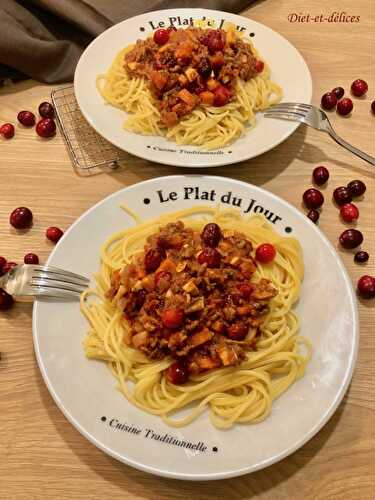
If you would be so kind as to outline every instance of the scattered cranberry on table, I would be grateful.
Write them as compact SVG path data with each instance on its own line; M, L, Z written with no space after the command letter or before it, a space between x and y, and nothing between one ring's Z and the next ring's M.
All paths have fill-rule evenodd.
M344 92L344 88L340 87L337 87L333 89L332 92L336 96L337 100L341 99L344 95L345 91Z
M359 97L360 97L367 93L368 89L368 85L365 81L361 79L354 80L351 86L351 91L354 96Z
M200 252L197 258L198 263L202 265L206 264L208 268L216 268L220 266L221 259L221 255L215 248L209 247L204 247L202 251L203 252Z
M2 267L2 271L4 275L5 274L7 273L17 266L17 263L15 262L9 261Z
M352 222L358 219L359 215L359 211L357 207L352 203L349 203L342 205L340 209L340 214L342 218L345 222Z
M153 37L155 43L159 45L163 45L167 43L169 40L170 32L168 29L164 29L162 28L155 31Z
M54 136L56 132L56 125L53 119L49 118L43 118L37 123L36 127L36 131L39 136L43 138L48 138Z
M313 223L317 223L317 220L318 222L320 216L319 212L315 209L310 209L308 213L307 212L307 216Z
M166 377L169 382L173 384L179 385L184 383L188 381L189 375L187 364L182 361L176 361L169 366L166 371Z
M339 115L345 116L349 114L350 114L353 109L353 103L351 99L349 98L344 98L340 100L339 100L337 104L337 111Z
M359 197L363 195L365 193L366 189L366 185L360 180L354 180L350 182L349 182L347 186L348 189L353 197Z
M52 104L48 102L42 102L39 106L38 110L41 117L46 118L54 118L55 114L54 108Z
M340 206L351 202L352 200L352 193L350 189L344 186L340 186L335 189L333 193L333 197L336 203Z
M39 264L39 258L36 254L32 253L29 253L24 256L24 263L27 264L32 264L36 265Z
M274 246L272 244L268 243L264 243L259 245L256 249L256 258L259 262L264 263L269 263L274 260L274 259L276 255L276 250Z
M317 166L313 171L313 178L314 182L318 185L322 185L326 183L328 181L329 177L329 172L327 168L323 166Z
M348 249L353 249L359 246L363 241L363 236L361 232L359 230L355 229L347 229L340 235L339 240L339 241L343 248Z
M31 210L26 207L18 207L10 214L10 218L9 219L10 223L14 228L19 229L24 229L32 225L33 215L31 211Z
M7 263L7 259L5 257L1 256L0 257L0 276L4 265Z
M35 125L35 116L32 112L28 111L25 110L18 113L17 118L19 122L23 125L27 127L31 127Z
M322 107L326 110L330 110L334 109L337 103L337 99L336 95L332 92L328 92L324 94L321 99L321 103Z
M366 299L374 298L375 296L375 278L368 275L364 275L358 280L357 287L358 294L363 298Z
M0 135L1 135L6 139L10 139L14 136L15 132L15 129L13 125L9 123L4 123L0 128Z
M303 201L306 207L312 209L316 209L323 205L324 201L324 197L322 193L318 190L314 188L308 188L303 194Z
M371 109L373 114L375 114L375 99L371 104Z
M184 311L181 309L173 308L169 308L171 309L166 309L162 312L161 317L162 322L164 327L168 328L169 329L176 329L181 327L183 323L184 319Z
M364 251L357 251L354 257L354 261L358 263L364 263L368 261L369 257L369 256L368 252Z
M62 230L56 227L49 227L46 231L46 238L55 243L57 243L59 240L63 235L64 234Z
M13 304L14 301L12 296L7 293L6 291L1 288L0 289L0 310L7 310L11 308Z

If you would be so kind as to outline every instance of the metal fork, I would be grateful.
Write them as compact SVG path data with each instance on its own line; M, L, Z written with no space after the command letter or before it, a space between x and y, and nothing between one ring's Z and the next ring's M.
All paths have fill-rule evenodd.
M8 293L14 296L24 296L66 298L78 297L89 284L89 279L83 276L51 266L31 265L22 264L15 267L0 278L0 288L2 288Z
M280 103L267 110L264 115L265 117L282 119L300 122L320 131L326 132L340 145L367 162L374 166L375 166L375 158L353 146L337 135L333 129L326 113L320 109L309 104L295 103Z

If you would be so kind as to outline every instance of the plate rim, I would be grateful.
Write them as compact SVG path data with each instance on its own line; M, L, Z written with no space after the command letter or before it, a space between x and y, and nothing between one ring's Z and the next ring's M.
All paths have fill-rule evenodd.
M93 45L106 36L111 31L117 28L117 26L145 15L145 14L140 14L119 22L107 29L89 43L81 55L75 68L73 84L74 88L74 92L79 108L85 119L94 130L102 137L116 147L125 152L141 159L164 165L168 165L180 168L212 168L239 163L244 161L248 161L276 148L293 134L301 124L297 122L290 122L290 130L284 133L278 141L271 147L265 147L253 156L249 156L245 155L239 159L230 159L213 164L197 161L192 165L186 164L182 158L179 162L167 159L162 161L158 159L152 158L152 154L134 152L124 148L124 146L112 138L102 135L95 125L95 122L87 111L81 107L79 98L80 92L77 77L86 55ZM308 79L309 91L309 97L306 101L307 104L311 104L313 95L312 76L308 65L304 57L294 44L291 43L287 38L277 31L262 23L241 15L224 11L212 9L196 8L191 9L185 8L179 8L177 9L164 9L147 12L146 14L155 15L173 11L186 11L187 14L193 11L213 12L217 14L229 14L236 17L244 19L269 30L279 36L296 51L304 65ZM171 144L175 144L172 140L167 142ZM132 149L131 142L128 146ZM147 137L155 137L153 136L144 136Z
M143 464L123 456L107 447L85 429L64 406L48 377L43 361L38 342L37 317L41 301L35 300L33 305L32 326L33 345L38 366L48 390L54 401L60 410L73 427L92 444L111 457L138 470L158 476L176 479L193 481L229 479L251 473L272 465L287 457L299 449L317 434L326 424L334 414L345 395L352 379L358 356L360 330L359 325L359 316L355 292L348 272L340 256L324 233L292 204L275 194L260 187L247 182L222 176L195 174L178 174L167 176L162 176L145 180L122 188L112 193L100 200L81 214L67 230L64 235L53 249L46 262L47 266L58 248L63 244L66 237L88 214L118 195L120 193L132 188L167 179L197 178L202 177L213 181L217 179L233 182L245 187L251 186L251 188L260 193L265 193L285 206L297 215L304 223L309 224L317 236L321 238L329 250L335 257L348 289L353 320L353 343L347 368L340 389L320 420L310 430L304 437L280 453L255 465L249 466L239 469L216 473L195 474L187 473L182 474L160 469Z

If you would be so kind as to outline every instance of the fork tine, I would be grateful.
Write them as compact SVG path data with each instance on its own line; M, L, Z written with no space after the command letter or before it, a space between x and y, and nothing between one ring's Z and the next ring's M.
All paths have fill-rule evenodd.
M310 112L310 110L296 106L294 106L278 105L278 106L270 108L265 112L295 112L305 116Z
M89 285L89 281L73 278L60 274L56 274L52 272L34 271L31 275L31 279L43 279L49 281L54 281L58 282L63 285L64 284L69 284L86 287Z
M69 299L74 298L78 299L80 297L80 293L69 291L58 289L42 287L33 287L34 292L33 293L34 296L41 297L59 298L64 299Z
M83 292L86 287L82 285L81 286L74 284L65 283L49 279L37 278L39 279L32 278L28 285L36 289L41 288L47 289L51 291L67 291L65 292L75 293L79 294Z
M268 109L282 109L280 108L286 109L284 108L293 109L297 109L306 113L314 108L311 105L302 103L287 103L281 102L281 103L274 105L270 108Z
M300 121L305 118L305 115L299 113L286 110L273 110L271 111L267 111L264 115L264 116L269 117L281 118L285 116L288 116L288 118L293 120Z
M91 281L87 277L83 276L67 271L51 266L47 266L33 265L32 267L35 271L44 273L48 276L49 275L54 278L58 279L58 277L66 278L70 278L75 280L83 284L87 284Z

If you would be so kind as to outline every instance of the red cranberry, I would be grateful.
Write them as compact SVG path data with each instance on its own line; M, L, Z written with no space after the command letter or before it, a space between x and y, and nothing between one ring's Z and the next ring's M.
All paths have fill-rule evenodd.
M166 377L169 382L173 384L179 385L183 384L188 381L189 375L187 364L181 361L176 361L170 365L166 371Z
M33 215L29 208L23 207L18 207L10 214L10 218L9 219L10 223L14 228L19 229L23 229L28 227L32 225Z
M162 261L165 257L166 255L164 250L160 248L155 249L151 248L146 252L144 260L145 269L147 273L150 273L155 271L160 265Z
M331 92L328 92L324 94L321 99L321 104L323 108L327 110L331 110L336 106L337 102L337 98L335 94Z
M207 264L208 269L209 268L216 268L220 266L221 258L221 256L219 252L214 248L209 247L205 247L199 255L198 254L197 260L199 264L204 265L202 264Z
M159 44L157 45L162 45L166 44L169 40L170 32L168 29L162 29L162 28L155 31L154 34L153 38L155 43Z
M349 114L353 109L353 103L351 99L349 98L344 98L337 102L337 111L339 115L345 116Z
M345 186L341 186L337 188L336 188L333 193L333 197L336 203L340 206L351 202L352 200L352 194L350 190L346 187Z
M342 205L340 209L340 214L342 218L345 222L352 222L358 219L359 215L359 211L357 207L352 203L349 203Z
M17 266L17 263L15 262L9 261L3 266L2 270L3 274L5 274L7 273Z
M51 118L43 118L37 123L36 127L36 131L39 136L43 138L48 138L54 136L56 132L56 125L53 119Z
M251 284L247 283L241 283L238 288L239 291L241 296L246 299L250 297L250 296L253 291L253 287Z
M354 257L354 261L358 263L363 263L367 262L369 258L369 254L365 251L357 251Z
M0 128L0 135L7 139L11 139L14 135L15 133L15 129L13 125L9 123L4 123Z
M363 96L368 91L368 87L367 83L363 80L362 79L358 79L354 81L353 82L351 86L351 91L354 96L359 97Z
M312 209L312 208L316 209L320 207L324 202L324 198L322 193L318 190L314 188L309 188L311 189L306 190L303 195L303 200L306 207Z
M352 180L347 186L347 187L353 197L357 197L361 196L365 193L366 189L366 185L360 180Z
M314 182L318 185L322 185L326 183L328 181L329 177L329 172L327 168L323 166L317 166L313 171L313 178Z
M225 105L229 102L231 95L231 93L225 86L221 85L213 91L214 95L214 106L216 106L220 107Z
M375 296L375 278L367 275L364 275L358 280L357 287L358 294L363 298L366 299L374 298Z
M361 232L359 230L355 229L347 229L340 235L339 240L341 245L346 249L352 249L358 247L363 241L363 236Z
M39 106L38 110L41 117L42 116L44 118L54 118L55 114L54 108L52 104L48 102L42 102Z
M156 288L160 289L162 291L167 290L170 286L172 278L172 274L170 272L166 271L160 271L155 274L154 280Z
M371 109L374 115L375 113L375 99L371 104Z
M231 339L236 341L240 341L244 340L247 335L248 331L248 328L245 323L239 321L228 327L227 332L227 336Z
M311 209L307 214L307 216L313 223L317 223L317 220L318 222L320 216L319 212L315 209Z
M14 301L12 296L7 293L6 291L1 288L0 289L0 310L7 310L11 308L13 304Z
M274 259L276 255L276 251L275 247L271 244L267 243L264 243L259 245L256 249L256 253L255 255L257 260L262 263L269 263L274 260Z
M145 289L141 289L134 293L134 303L137 310L140 310L145 302L147 293Z
M35 125L35 116L32 112L28 111L22 111L18 113L17 118L19 122L23 125L27 127L30 127Z
M257 60L255 64L254 68L257 73L261 73L264 69L264 62L260 60Z
M32 264L36 265L39 264L39 259L37 255L33 253L29 253L24 256L24 263L27 264Z
M208 35L208 39L207 44L209 51L212 53L223 50L225 43L222 33L218 30L212 30Z
M332 93L334 93L337 99L338 100L342 98L345 92L343 87L337 87L332 90Z
M222 236L220 226L215 223L209 223L204 227L202 232L201 234L201 238L203 242L206 246L212 247L216 247L219 243L220 240Z
M184 321L184 311L181 309L174 308L170 308L164 310L161 315L161 319L164 326L169 329L176 329L181 327Z
M63 235L64 234L62 230L56 227L49 227L46 231L46 238L55 243L57 243Z

